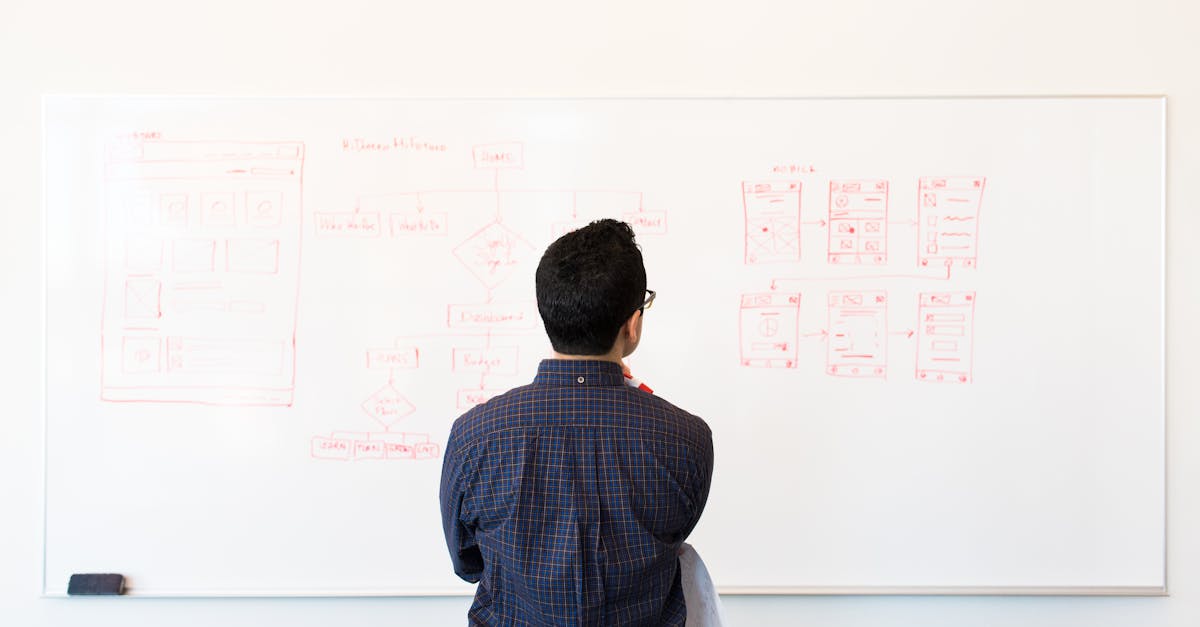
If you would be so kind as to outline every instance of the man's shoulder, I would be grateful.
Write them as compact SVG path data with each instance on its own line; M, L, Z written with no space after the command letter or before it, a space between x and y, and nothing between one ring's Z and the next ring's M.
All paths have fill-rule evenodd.
M661 417L664 426L673 429L691 432L698 436L711 438L711 431L708 423L698 416L677 406L664 398L657 395L633 388L627 388L627 394L638 401L654 409L656 415Z
M621 429L650 431L673 437L684 437L701 444L711 440L711 430L703 419L659 396L628 386L598 388L582 391L529 384L510 389L468 410L455 420L450 437L461 442L478 441L498 431L521 427L544 426Z

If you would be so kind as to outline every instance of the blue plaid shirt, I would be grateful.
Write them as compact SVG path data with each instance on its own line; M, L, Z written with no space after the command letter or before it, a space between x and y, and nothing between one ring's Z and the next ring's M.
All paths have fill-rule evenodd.
M699 520L709 492L713 460L711 433L704 421L651 394L626 385L619 364L602 361L543 360L533 383L510 391L468 411L454 423L445 452L441 484L442 520L454 570L462 579L479 584L468 617L470 625L592 626L597 625L684 625L686 613L676 552Z

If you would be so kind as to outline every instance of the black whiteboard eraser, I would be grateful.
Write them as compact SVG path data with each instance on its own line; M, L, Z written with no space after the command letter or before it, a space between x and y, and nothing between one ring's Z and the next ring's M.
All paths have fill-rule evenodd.
M71 574L69 582L67 595L122 595L125 590L124 576L119 574Z

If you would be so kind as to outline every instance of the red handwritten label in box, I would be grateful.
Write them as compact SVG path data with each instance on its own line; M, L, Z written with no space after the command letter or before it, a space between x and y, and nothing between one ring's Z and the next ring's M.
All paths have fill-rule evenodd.
M484 403L503 392L502 390L486 389L463 389L458 391L457 396L457 405L458 409L467 409Z
M376 213L364 213L346 212L342 213L326 212L317 212L315 215L317 235L325 237L354 237L367 238L378 237L381 232L380 214Z
M623 220L629 224L637 235L646 235L667 234L667 216L665 211L635 211L623 213Z
M517 373L517 366L519 349L515 347L497 347L493 348L452 348L452 359L454 371L512 375Z
M402 213L392 213L390 217L391 235L395 237L412 236L443 236L447 234L447 214L443 212L427 212L413 211Z
M523 145L519 142L507 142L474 146L473 151L474 164L476 168L503 168L518 169L523 168Z
M395 459L415 459L415 451L412 445L394 442L388 442L384 444L385 448L385 457L390 460Z
M450 328L497 328L528 329L533 327L538 317L535 304L531 302L524 303L497 303L454 305L448 305L447 323Z
M432 442L418 443L414 446L415 452L415 459L421 460L424 459L436 459L440 454L440 448L438 444Z
M345 460L350 459L353 454L353 444L350 440L321 437L317 436L311 439L311 457L321 459L334 459Z
M405 347L371 349L367 350L367 369L413 369L419 367L419 349L414 346L403 346Z
M385 448L385 444L382 442L358 440L354 442L354 459L386 459Z

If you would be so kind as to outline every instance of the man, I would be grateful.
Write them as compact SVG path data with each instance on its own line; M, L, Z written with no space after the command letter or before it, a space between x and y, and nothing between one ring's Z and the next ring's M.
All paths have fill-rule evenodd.
M470 625L683 625L686 613L679 571L678 550L698 521L708 496L713 462L711 431L700 419L643 390L625 384L622 359L635 351L642 337L643 315L655 297L647 289L642 256L629 225L613 220L600 220L563 236L548 247L535 273L538 308L554 351L553 359L542 360L533 383L510 391L468 411L453 424L444 457L441 487L442 523L456 574L479 585L468 617Z

